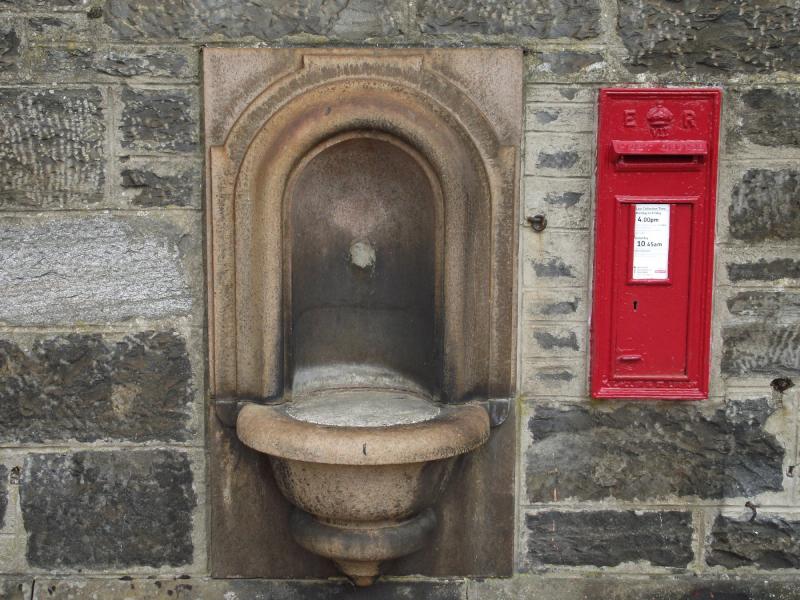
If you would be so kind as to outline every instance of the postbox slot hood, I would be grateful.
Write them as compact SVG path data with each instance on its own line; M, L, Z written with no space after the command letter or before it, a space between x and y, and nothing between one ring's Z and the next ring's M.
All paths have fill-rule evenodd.
M612 148L615 155L620 156L631 155L635 156L650 155L665 156L663 155L686 156L704 156L708 154L708 143L704 140L611 140Z

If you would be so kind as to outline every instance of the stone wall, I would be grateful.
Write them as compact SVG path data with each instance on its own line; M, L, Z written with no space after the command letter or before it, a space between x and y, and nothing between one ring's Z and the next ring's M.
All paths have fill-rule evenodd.
M550 225L540 234L520 222L519 386L522 423L519 438L517 577L495 581L395 580L358 596L365 598L515 598L536 592L540 598L800 598L800 491L798 487L798 393L791 380L800 376L800 4L796 0L251 0L0 0L0 574L0 598L244 598L328 598L348 592L344 583L221 581L208 580L204 449L205 357L199 59L201 46L308 45L521 45L526 51L526 125L521 217L544 212ZM593 164L597 87L628 84L719 85L724 91L710 400L701 402L590 402L587 393L587 357L593 211Z

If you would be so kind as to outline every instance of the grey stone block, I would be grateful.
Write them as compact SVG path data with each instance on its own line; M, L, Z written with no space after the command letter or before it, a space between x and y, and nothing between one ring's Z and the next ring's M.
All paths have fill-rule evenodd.
M569 80L586 80L587 76L593 75L598 76L605 75L605 56L598 52L589 52L565 50L556 51L534 52L526 55L526 67L528 78L533 80L551 77L568 76Z
M529 85L526 89L526 101L533 103L545 103L549 104L556 103L587 104L592 104L596 103L597 91L586 86L534 85Z
M19 23L15 20L0 18L0 75L7 75L16 73L19 69L20 49L21 40Z
M793 521L773 516L759 516L753 520L733 518L719 515L714 522L710 537L706 559L708 565L720 565L727 568L735 568L748 566L766 570L783 569L788 568L795 569L800 568L800 521Z
M196 51L187 49L156 47L123 47L119 46L98 48L86 45L61 47L45 47L38 49L39 56L33 66L34 75L38 80L73 81L100 81L135 77L151 79L192 79L197 77L198 71L196 56Z
M99 88L91 87L82 89L0 89L0 117L4 130L0 140L0 208L39 208L56 207L77 203L88 205L102 200L105 177L105 133L103 101Z
M743 376L759 374L777 377L789 375L793 376L800 375L800 322L781 326L773 323L758 322L725 327L722 332L723 341L722 372L726 375Z
M748 290L735 293L726 300L727 307L730 314L739 317L753 317L774 323L779 322L785 322L800 321L800 293L787 290L779 291Z
M520 232L523 256L523 284L529 288L560 288L585 287L588 283L589 238L585 232L563 232L547 231L540 233L532 232L528 227Z
M577 178L561 179L537 177L526 177L524 182L525 208L525 216L544 214L548 221L548 227L564 228L587 229L591 222L590 212L591 200L591 183L589 179Z
M618 32L629 53L629 63L635 71L691 70L695 72L727 73L734 74L745 72L769 73L779 70L796 71L800 64L800 31L796 28L797 7L787 2L774 1L743 3L736 0L651 0L647 2L636 0L619 0Z
M121 194L126 200L125 204L135 207L147 208L173 206L200 208L202 204L202 168L198 161L192 160L186 161L166 160L162 158L149 159L145 158L121 160L119 183Z
M760 242L770 240L800 240L800 171L792 169L777 170L763 169L748 169L734 186L729 211L729 224L731 236L736 239L752 242Z
M75 10L82 9L87 6L89 0L0 0L0 8L14 8L26 10Z
M773 282L782 279L800 279L800 260L792 258L780 258L768 259L762 258L757 260L746 260L739 262L731 262L726 265L728 277L732 283L748 281Z
M579 157L579 153L572 151L558 151L554 152L541 152L537 158L536 165L537 168L553 169L569 169L573 167L578 163Z
M122 90L121 98L123 107L119 128L120 142L123 149L131 151L166 151L189 152L196 151L199 137L199 124L198 109L194 93L185 89L135 89L127 87Z
M523 324L523 341L522 354L523 358L577 357L585 352L585 332L582 326L576 324L570 325L544 324L529 324Z
M738 98L740 105L737 110L742 120L733 125L729 137L734 141L741 136L755 144L768 147L786 146L793 148L800 148L800 90L791 88L759 88L746 91ZM796 46L800 54L800 45Z
M529 103L526 107L526 130L531 131L560 133L565 132L582 133L593 132L595 124L595 110L591 105L569 104L563 105L536 103Z
M554 500L600 500L608 498L623 500L659 499L680 496L715 498L746 496L783 489L782 465L785 451L778 439L766 429L766 420L777 410L766 397L740 400L729 400L725 407L707 411L695 404L679 403L618 404L599 407L587 405L551 406L537 405L527 424L531 438L525 453L525 477L528 501L533 502L550 502Z
M417 598L428 600L466 600L466 584L462 581L379 581L369 588L356 588L347 581L301 581L210 579L193 578L189 579L132 579L125 581L105 579L39 579L37 583L34 600L84 600L88 598L96 598L106 600L313 600L405 600Z
M0 264L0 321L10 324L28 325L118 321L136 317L155 318L188 314L194 302L184 258L199 256L199 231L192 233L168 221L139 217L122 218L102 215L97 216L40 218L36 219L9 217L0 220L0 256L6 257Z
M0 464L0 530L5 526L5 518L8 505L8 468L4 465Z
M32 578L26 578L22 576L0 576L0 600L31 600L33 591L33 582Z
M230 2L222 3L212 0L111 0L105 3L105 20L116 38L135 41L140 39L161 40L177 39L194 40L218 37L233 39L251 37L267 40L298 34L308 34L345 39L361 40L366 38L391 36L399 33L404 21L405 5L399 0L301 0L289 3L279 0L253 0L249 2Z
M644 512L603 510L599 511L573 512L550 511L525 514L527 546L525 561L527 568L546 565L595 566L614 566L627 562L645 561L655 566L676 567L686 567L693 558L692 545L692 517L690 512L674 511Z
M549 257L542 260L533 259L533 269L537 277L542 278L567 278L572 279L576 278L576 270L562 259L557 257Z
M531 132L526 134L525 139L526 150L525 157L525 174L543 177L588 177L593 173L594 135L585 133L558 133Z
M7 443L79 440L84 442L105 439L141 442L148 441L187 441L192 434L189 423L192 413L193 392L191 368L184 339L174 332L147 331L113 340L99 334L70 334L36 339L28 353L10 339L0 339L0 403L4 408L0 417L0 441Z
M498 1L484 0L418 0L416 16L421 32L431 34L466 34L511 35L523 38L566 38L585 39L597 37L600 33L600 6L597 0L578 2L567 0L502 0Z
M751 573L743 576L718 578L711 576L686 575L676 576L611 576L607 574L594 573L590 576L554 576L551 572L547 574L518 576L508 579L490 579L470 581L468 591L469 600L694 600L800 600L800 588L795 574L778 578L774 572L767 577Z
M107 33L102 22L95 19L88 19L85 14L58 13L54 14L30 16L27 20L28 37L32 46L42 48L48 45L67 42L78 43L96 43L107 38Z
M562 397L580 398L586 395L586 360L579 361L564 359L534 359L522 361L521 366L522 374L521 393L527 396Z
M570 321L584 321L586 313L586 300L585 295L582 291L574 289L556 290L541 289L524 293L523 298L522 310L524 318L532 320L565 322Z
M192 515L197 503L189 459L185 453L169 450L118 450L114 451L83 451L70 454L31 454L26 458L20 490L22 514L28 537L27 558L31 566L48 569L116 569L138 566L179 566L191 563L193 558Z

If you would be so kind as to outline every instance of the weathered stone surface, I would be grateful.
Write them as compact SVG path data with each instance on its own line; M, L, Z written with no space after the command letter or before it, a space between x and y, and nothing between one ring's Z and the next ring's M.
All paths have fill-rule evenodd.
M561 277L574 278L574 271L569 265L562 260L556 259L549 259L542 261L537 261L534 265L534 271L538 277L553 277L551 278Z
M708 565L719 565L729 568L748 566L766 569L800 568L800 521L790 521L775 517L758 517L753 521L736 519L720 515L715 519L710 536L709 547L705 558Z
M521 232L524 265L523 278L524 285L531 288L546 287L557 287L562 288L583 287L587 285L589 244L588 237L585 232L575 232L565 233L550 231L535 233L528 229Z
M558 397L565 397L580 398L586 394L586 383L585 379L586 362L563 359L534 359L523 361L521 367L522 373L521 394L528 396L541 396L549 398Z
M10 7L24 9L53 9L57 10L62 9L78 9L87 5L88 0L0 0L0 8L5 8Z
M527 425L532 439L526 451L526 482L528 499L532 502L549 502L562 499L597 500L614 497L621 500L654 499L676 496L696 496L702 498L718 498L755 495L763 492L781 490L783 485L782 464L785 450L775 436L765 430L765 422L776 409L766 397L743 400L729 400L725 408L706 411L697 405L661 403L608 405L611 410L584 405L554 406L537 405Z
M577 164L580 158L579 153L574 151L557 151L555 152L543 152L539 154L536 164L537 167L542 167L552 169L567 169L571 168Z
M109 47L98 49L91 46L72 46L62 47L46 47L39 50L41 56L34 66L35 74L41 78L58 80L93 81L114 78L144 77L152 79L190 79L197 76L197 63L191 51L158 47Z
M586 312L586 302L584 294L580 291L575 289L557 290L547 290L543 289L524 293L523 300L523 314L525 318L535 320L560 321L582 321Z
M526 130L531 131L558 132L578 132L582 133L593 132L595 121L595 114L594 107L585 105L551 105L540 103L529 103L526 108Z
M0 464L0 530L5 524L5 516L8 503L8 468L4 465Z
M192 515L196 502L189 460L185 453L167 450L120 450L116 451L83 451L70 454L32 454L26 458L20 490L22 514L28 536L27 557L30 564L38 568L59 569L89 568L109 569L139 566L176 566L190 564L193 558Z
M759 322L750 324L728 326L723 329L723 343L722 372L727 375L742 376L760 374L774 377L800 374L800 323L781 325Z
M110 579L89 579L67 580L62 579L38 580L34 600L84 600L88 598L130 600L327 600L331 599L378 600L403 600L414 599L437 600L464 600L466 586L463 581L379 581L369 588L356 588L346 581L304 581L209 579L194 578L190 579L133 579L125 581Z
M589 177L594 169L594 163L592 158L593 134L583 133L562 133L530 132L525 135L526 152L525 159L525 174L541 177Z
M595 89L585 86L547 86L532 84L527 87L525 95L527 102L534 103L560 103L583 104L589 104L594 105L596 101L597 93Z
M743 175L740 181L734 186L729 211L730 232L732 237L751 242L759 242L769 240L795 240L800 238L800 171L789 169L783 170L749 169Z
M127 198L130 205L143 208L173 206L200 208L202 198L202 168L196 161L177 162L160 159L135 159L128 161L122 160L119 184L123 195Z
M117 38L129 40L137 40L144 37L152 40L183 39L195 40L213 37L237 38L252 37L267 40L295 34L309 34L346 39L357 39L398 35L404 20L404 4L399 0L301 0L289 3L279 0L253 0L249 2L234 2L220 3L214 0L109 0L105 5L105 20Z
M353 598L359 600L407 600L411 598L430 600L465 600L466 584L461 581L380 581L368 588L357 588L349 583L341 581L285 581L262 579L196 579L130 579L123 581L116 579L38 579L33 600L84 600L88 598L123 598L130 600L320 600Z
M0 121L3 125L3 134L0 138L0 208L55 207L76 203L89 204L102 200L105 175L104 152L105 134L103 100L99 89L93 87L82 89L0 89Z
M741 135L756 144L769 147L786 146L800 148L800 89L760 88L747 91L741 97L742 106L738 109L742 121L736 124L733 139Z
M772 572L768 578L754 574L737 577L729 575L719 579L713 577L692 575L638 577L601 575L594 573L590 576L555 577L550 573L540 575L532 574L505 579L469 580L468 599L473 600L519 600L523 599L548 600L782 600L800 600L800 591L796 576L788 575L780 579Z
M27 28L29 41L33 47L43 48L51 44L67 42L74 43L96 43L107 37L102 29L103 24L95 20L89 19L83 14L58 13L54 14L32 16L27 19ZM34 68L38 65L34 64Z
M569 512L551 511L526 514L525 521L527 540L526 562L528 567L544 565L570 565L615 566L625 562L646 561L653 565L672 567L686 567L693 557L691 546L692 534L692 518L690 512L672 511L652 512L616 511Z
M580 299L576 297L571 300L561 301L546 304L542 306L542 314L547 316L560 315L571 315L577 312L580 301Z
M576 205L583 197L583 193L568 191L566 192L549 192L545 197L545 202L552 205L566 207L570 208Z
M584 351L584 333L581 325L528 324L523 327L524 333L522 353L524 357L575 357Z
M5 600L31 600L33 591L33 580L28 578L9 576L0 576L0 599Z
M775 281L786 278L793 279L800 279L800 260L789 258L778 258L769 260L765 259L749 262L741 262L731 263L727 265L728 276L731 282L750 281Z
M637 577L604 575L600 576L559 578L549 574L526 574L508 578L471 579L466 582L456 581L379 582L371 588L356 589L344 582L312 582L255 580L167 579L135 579L37 578L33 600L83 600L90 598L109 600L250 600L321 600L331 598L375 600L389 600L415 598L435 600L453 600L467 598L471 600L516 600L533 598L540 600L714 600L799 600L800 593L795 576L778 577L774 571L768 578L751 575L720 579L693 575ZM28 595L1 597L5 600L29 600L31 581L17 580L4 580L7 590L22 584Z
M600 32L600 8L597 0L578 2L567 0L501 0L497 2L488 0L418 0L417 5L417 18L421 32L432 34L507 34L521 37L544 38L564 37L582 39L597 37Z
M193 397L191 370L185 340L174 332L148 331L111 341L98 334L71 334L37 339L29 353L10 340L0 339L0 427L0 439L4 442L36 442L66 440L92 441L103 439L134 441L185 441L190 437L189 422Z
M652 70L690 69L696 72L770 72L778 70L794 71L800 64L800 32L797 27L797 5L781 0L752 1L724 0L653 0L646 2L635 0L619 0L618 32L630 55L629 62L637 71Z
M587 75L593 74L602 75L605 64L604 56L596 52L584 52L563 50L554 52L539 52L528 54L525 62L530 79L536 79L549 76L557 76L568 75L572 77L580 76L585 79Z
M757 317L775 322L800 320L800 293L789 291L769 291L751 290L737 293L727 299L728 310L733 316L750 317Z
M12 20L0 19L0 74L7 74L17 71L20 52L20 35L18 32L18 24Z
M22 325L117 321L137 317L160 317L187 314L192 306L192 292L188 283L183 258L199 253L199 239L193 238L170 222L140 217L122 218L104 215L85 217L61 217L33 219L9 217L0 220L0 274L0 321Z
M119 127L121 144L124 149L151 151L182 151L187 152L196 150L199 132L198 110L191 91L182 89L170 90L159 90L125 88L122 93L123 110Z
M547 218L549 227L587 229L591 221L591 180L581 178L571 178L559 179L539 177L526 177L524 182L525 198L525 215L544 214ZM573 116L566 116L563 111L558 111L559 120L565 117L572 122ZM550 114L549 108L541 114Z

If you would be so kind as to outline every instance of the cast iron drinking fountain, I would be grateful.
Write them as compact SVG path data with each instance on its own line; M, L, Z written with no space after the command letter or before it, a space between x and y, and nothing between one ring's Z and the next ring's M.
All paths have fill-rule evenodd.
M479 51L450 65L462 83L444 78L442 65L454 62L447 51L290 50L272 51L206 51L206 77L229 78L219 61L234 61L240 71L257 63L264 72L260 87L244 102L212 95L208 101L221 143L209 147L209 254L212 384L217 416L235 426L239 441L268 457L277 487L293 506L289 527L296 543L315 554L328 558L357 585L371 585L385 563L422 549L437 526L435 506L459 457L480 448L506 416L513 387L517 146L505 142L495 120L463 88L482 89L487 53ZM516 69L520 53L509 51L506 55Z

